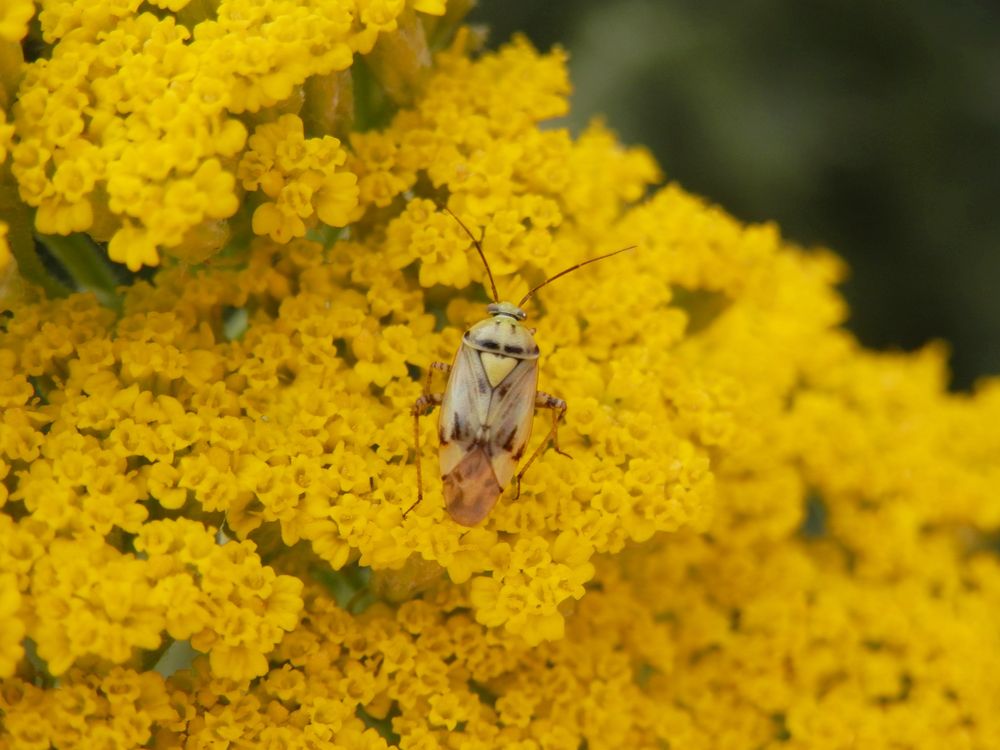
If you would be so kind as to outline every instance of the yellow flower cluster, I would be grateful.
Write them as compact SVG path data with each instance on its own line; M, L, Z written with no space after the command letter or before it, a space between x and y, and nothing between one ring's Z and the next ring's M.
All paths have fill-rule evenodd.
M153 672L141 672L117 667L109 670L99 678L79 669L66 676L59 690L44 690L30 683L19 680L8 680L0 697L0 710L4 713L5 735L0 742L5 747L32 750L52 747L79 748L108 747L140 747L147 741L154 726L163 727L159 736L170 737L169 730L180 723L182 719L160 676Z
M217 241L244 225L258 236L228 245L226 260L204 268L172 263L120 290L120 310L102 306L90 293L50 299L31 286L0 326L0 747L287 747L565 750L617 748L913 748L944 743L970 749L999 747L1000 575L996 530L1000 525L1000 381L986 381L975 394L948 394L942 350L889 355L866 352L839 326L847 311L834 288L843 271L834 255L793 247L770 225L746 226L674 185L658 187L659 169L642 149L624 148L598 123L577 137L542 122L566 113L568 85L562 53L540 55L522 40L472 61L461 30L405 105L376 127L335 138L285 100L350 63L350 50L372 53L370 68L405 59L399 48L372 50L378 32L414 34L411 11L443 13L435 3L320 3L225 0L186 34L205 3L162 2L155 17L109 0L99 15L70 0L43 4L39 20L54 45L51 58L31 64L16 107L13 166L21 187L53 183L49 168L92 156L102 175L85 194L94 238L100 221L118 216L135 266L166 248L197 256L181 235L215 220ZM530 302L542 354L540 386L570 403L559 444L573 460L548 450L481 525L467 530L447 518L437 471L425 470L423 502L404 518L417 495L411 407L431 362L452 359L466 327L484 317L484 272L469 238L444 206L480 235L503 296L514 300L546 276L596 254L635 244L638 249L559 280ZM126 109L85 106L85 126L58 152L42 133L72 106L35 86L87 68L102 75L76 80L94 96L133 96ZM181 97L177 115L209 129L187 143L186 165L153 177L147 150L170 135L149 125L173 92L216 105L211 116ZM230 75L222 105L193 84L201 76ZM438 442L433 417L420 425L425 469ZM23 176L32 147L47 158L36 184ZM187 220L170 220L164 195L178 189ZM73 218L63 204L37 204L39 217ZM156 196L155 205L118 205L116 195ZM152 94L125 85L127 76L160 82ZM178 243L146 240L172 221ZM42 125L22 117L40 103L53 119ZM314 37L320 7L337 32ZM125 172L142 178L114 193Z
M305 139L303 122L297 115L285 114L275 122L260 125L249 139L249 147L239 163L238 175L247 191L261 190L270 200L257 207L253 214L253 231L259 235L266 235L276 242L286 243L293 238L305 236L308 222L313 227L318 220L328 226L341 227L349 223L351 211L357 206L357 176L350 172L335 172L334 168L343 164L347 157L337 138L329 137Z
M441 591L428 599L410 601L393 610L381 604L356 617L335 606L321 590L314 591L306 621L285 639L272 658L277 664L247 691L243 683L213 675L201 660L193 671L164 679L156 673L113 667L103 679L90 680L78 671L70 672L60 690L44 691L20 680L8 680L0 699L11 747L86 747L97 738L129 748L149 742L155 746L215 747L222 743L271 747L336 747L377 750L393 745L416 748L461 746L486 750L495 747L577 749L582 735L596 748L608 748L624 742L639 747L644 734L659 727L684 726L683 716L660 717L652 699L634 682L632 665L624 649L634 649L657 665L669 665L670 644L646 610L622 588L619 593L595 593L584 606L569 641L533 649L515 640L496 637L462 611L461 602Z
M64 235L86 231L96 239L109 241L109 256L134 270L159 263L161 250L197 262L216 252L230 238L229 219L241 204L235 177L240 170L244 190L260 189L277 203L263 203L254 219L254 228L275 238L301 236L301 221L314 213L342 226L354 201L351 177L334 171L346 158L335 140L308 139L289 121L264 126L244 153L251 116L269 120L275 110L301 108L306 81L333 80L351 66L353 54L370 52L380 33L395 31L403 0L329 1L317 0L267 0L247 8L244 0L220 0L216 4L168 0L154 4L179 15L137 11L137 2L101 2L101 12L92 11L93 0L60 0L44 3L39 16L45 41L55 44L50 58L28 64L13 111L18 130L13 169L23 201L37 209L35 224L39 232ZM5 27L14 25L21 7L19 3ZM431 3L422 3L422 11L442 12ZM281 150L275 166L273 148ZM283 175L289 184L277 185Z

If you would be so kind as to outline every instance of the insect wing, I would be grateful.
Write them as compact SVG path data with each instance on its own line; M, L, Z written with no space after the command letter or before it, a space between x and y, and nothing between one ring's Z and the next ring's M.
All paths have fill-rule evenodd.
M446 510L453 520L462 525L475 526L487 516L499 499L502 489L496 478L484 445L478 444L464 455L458 463L443 479L443 485Z
M531 433L537 383L537 359L519 359L515 368L494 389L487 419L489 439L488 449L493 470L501 487L507 486L513 475L518 461L523 454Z
M488 417L492 390L477 351L462 344L453 365L441 405L439 417L439 434L441 445L441 472L444 477L458 464L484 431L483 427Z
M481 521L495 505L503 489L491 466L485 437L488 433L484 426L488 417L493 390L478 351L463 344L456 357L442 402L439 420L440 462L446 508L451 518L462 525L471 526Z

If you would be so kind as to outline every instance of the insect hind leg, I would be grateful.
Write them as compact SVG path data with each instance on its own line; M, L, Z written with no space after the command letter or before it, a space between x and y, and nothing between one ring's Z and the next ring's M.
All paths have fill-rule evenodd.
M551 410L553 415L552 424L548 438L550 437L552 441L552 445L555 452L569 458L573 458L570 454L560 449L558 439L558 431L559 423L564 417L568 408L567 403L561 399L542 392L536 393L536 408L546 408Z
M547 436L535 450L515 477L516 492L514 500L519 498L521 490L521 479L531 465L541 454L551 439L554 450L561 455L571 458L572 456L559 448L558 439L558 430L560 422L564 417L568 407L566 401L540 391L536 393L535 402L536 408L552 410L552 425Z

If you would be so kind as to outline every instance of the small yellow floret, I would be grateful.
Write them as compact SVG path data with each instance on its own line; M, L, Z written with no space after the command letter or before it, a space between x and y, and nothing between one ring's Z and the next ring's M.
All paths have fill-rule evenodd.
M34 0L6 0L0 10L0 42L20 42L28 32L28 24L34 13Z

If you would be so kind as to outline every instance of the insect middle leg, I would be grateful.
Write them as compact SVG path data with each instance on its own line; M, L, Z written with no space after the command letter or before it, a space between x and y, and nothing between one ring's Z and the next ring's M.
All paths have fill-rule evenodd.
M558 443L558 427L568 408L565 401L546 393L538 391L535 398L535 407L539 409L544 408L552 411L552 425L547 436L535 450L515 477L516 485L515 501L520 496L521 488L521 479L531 465L539 456L551 439L554 450L561 455L572 458L569 454L561 450Z
M440 362L432 362L429 368L425 379L423 393L415 402L411 412L414 418L414 434L415 456L417 475L417 499L403 514L403 519L423 500L419 419L435 406L440 406L444 394L431 392L432 377L435 370L447 374L451 371L451 365Z

